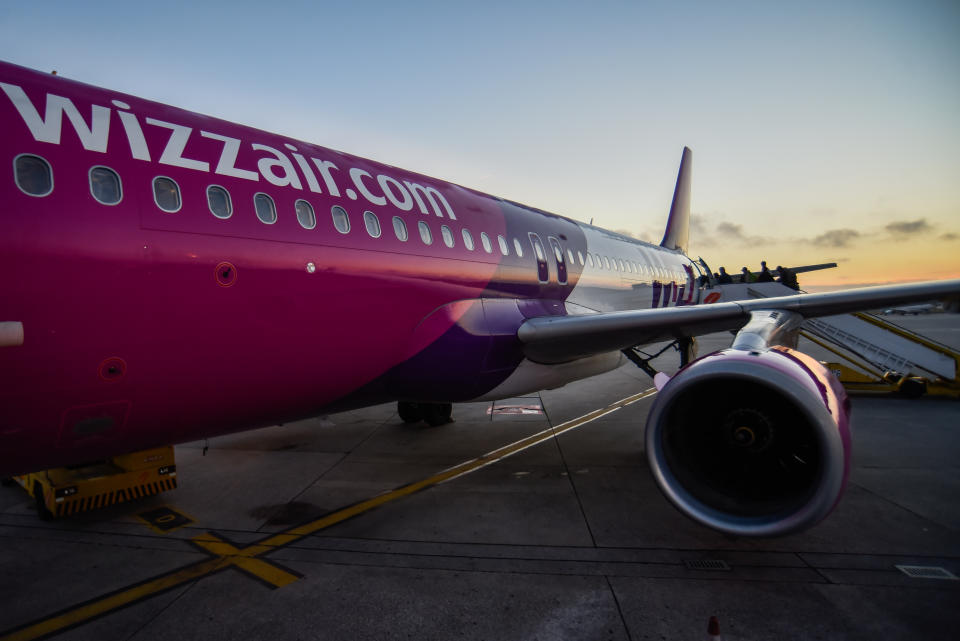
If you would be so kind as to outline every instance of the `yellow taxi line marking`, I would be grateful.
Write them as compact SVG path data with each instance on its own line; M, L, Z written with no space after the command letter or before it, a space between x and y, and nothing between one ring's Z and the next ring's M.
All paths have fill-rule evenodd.
M219 557L225 558L233 565L264 581L277 588L287 585L297 580L300 576L261 559L253 558L248 554L213 534L209 532L190 539L193 543Z
M277 588L297 580L298 576L265 560L254 558L387 503L422 490L460 477L516 454L545 441L582 426L656 393L652 388L625 398L554 427L549 428L472 460L457 465L430 477L348 507L309 523L298 526L241 549L208 532L192 538L190 542L216 556L95 599L47 618L0 636L0 641L31 641L77 625L233 565Z
M80 624L154 595L168 590L216 571L228 565L230 561L218 557L197 563L170 574L160 576L142 583L105 596L15 631L1 637L3 641L28 641L49 635Z

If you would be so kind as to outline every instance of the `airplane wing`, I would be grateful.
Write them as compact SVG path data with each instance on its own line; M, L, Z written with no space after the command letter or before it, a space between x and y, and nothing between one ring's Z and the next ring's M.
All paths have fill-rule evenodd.
M751 312L762 310L780 310L796 312L806 318L835 315L889 306L895 304L938 299L960 298L960 279L882 286L823 293L805 294L683 307L663 308L572 316L546 316L527 319L516 332L527 357L536 362L551 364L566 362L595 354L625 349L637 345L741 328L750 318Z

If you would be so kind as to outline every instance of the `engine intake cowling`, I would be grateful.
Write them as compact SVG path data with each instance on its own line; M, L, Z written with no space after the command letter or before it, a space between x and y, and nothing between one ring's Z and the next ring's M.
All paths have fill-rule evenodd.
M771 536L788 534L814 525L831 511L841 496L847 479L850 451L849 404L841 384L818 361L785 346L759 350L727 349L704 357L682 370L664 386L648 416L646 428L646 453L655 478L666 497L685 514L704 525L729 534L745 536Z

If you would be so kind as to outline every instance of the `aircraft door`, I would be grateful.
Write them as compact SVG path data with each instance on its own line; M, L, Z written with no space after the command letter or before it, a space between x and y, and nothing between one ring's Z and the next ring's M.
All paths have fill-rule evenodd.
M564 254L559 242L555 237L547 237L553 251L555 257L558 276L558 283L562 285L567 283L568 280Z
M529 235L534 251L538 272L538 280L544 283L549 281L549 275L545 250L540 238L536 233L530 232Z

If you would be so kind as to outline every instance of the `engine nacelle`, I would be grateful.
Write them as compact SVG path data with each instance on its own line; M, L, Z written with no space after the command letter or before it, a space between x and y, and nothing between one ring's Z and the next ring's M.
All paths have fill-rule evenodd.
M681 371L664 386L648 416L646 428L646 454L657 482L668 499L685 514L707 526L726 533L743 536L776 536L808 528L826 516L838 502L846 483L851 446L848 399L837 379L816 360L792 349L780 346L761 350L727 349L702 358Z

